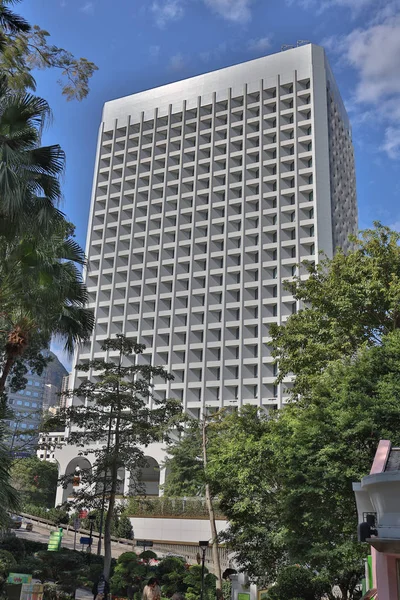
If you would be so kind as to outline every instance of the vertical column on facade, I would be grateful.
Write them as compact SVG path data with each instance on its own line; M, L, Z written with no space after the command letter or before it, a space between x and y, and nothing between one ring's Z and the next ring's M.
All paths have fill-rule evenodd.
M262 243L263 237L263 162L264 118L264 100L263 96L264 84L263 79L260 79L259 86L259 177L259 190L258 245L258 299L257 303L258 311L258 331L259 345L258 368L258 402L261 407L263 403L263 385L262 381L263 373L264 346L263 339L263 306L262 302L263 274L263 247Z
M164 237L165 219L165 213L167 209L168 175L168 169L170 145L172 105L169 104L168 109L167 132L165 151L164 180L162 198L162 207L160 223L160 237L158 246L159 250L158 255L158 266L156 290L154 327L153 344L156 353L157 352L158 338L158 321L161 283L162 263L162 254ZM168 361L165 367L168 372L171 372L172 360L172 341L173 337L172 332L172 326L174 314L173 307L173 295L171 299L169 346L168 347ZM151 201L151 195L153 178L155 167L155 155L157 131L157 126L158 110L156 109L154 117L155 122L153 152L152 162L151 181L149 196L149 211L148 215L150 215ZM170 382L167 382L166 396L170 395ZM147 233L146 244L146 254L148 249L148 235ZM144 265L147 265L147 253L144 258ZM150 218L148 224L148 232L150 228Z
M114 279L118 272L118 263L120 235L120 231L123 212L123 206L125 195L125 187L126 167L128 152L130 120L130 116L128 116L126 126L125 146L122 166L121 181L121 191L119 207L119 213L116 237L116 247L114 269ZM121 325L121 333L125 335L126 317L129 298L130 274L129 265L126 275L125 301L123 311L123 319ZM110 314L112 311L114 296L116 287L114 282L110 302ZM130 238L130 245L132 238L133 221L132 220ZM109 323L109 338L111 335L110 326L112 326L112 319ZM116 127L119 125L116 122Z
M122 212L121 207L123 195L124 178L127 146L127 140L125 146L123 163L122 180L119 201L119 206L115 238L116 238L114 255L113 282L110 297L110 306L109 319L107 331L107 337L111 337L112 333L111 328L112 328L112 324L114 301L116 293L117 287L116 281L117 269L118 247L120 240L120 232L121 216ZM118 121L116 118L114 126L114 143L116 142L118 127ZM109 356L109 352L107 351L105 356L105 360L108 360ZM127 290L125 287L125 304L127 300ZM112 169L111 171L111 180L112 178Z
M294 136L294 168L295 190L295 202L294 206L295 214L295 230L296 250L297 264L299 265L298 272L300 272L300 266L301 262L300 257L300 219L299 196L299 164L298 155L299 153L298 136L299 131L298 126L298 101L297 92L298 90L297 73L296 69L293 74L293 114ZM295 300L296 309L298 306L298 301Z
M214 159L215 151L214 147L215 141L215 125L216 119L215 115L216 109L216 95L214 91L212 95L211 128L210 163L208 197L208 201L207 238L207 245L206 268L204 294L205 298L204 317L203 358L203 374L206 375L207 363L207 341L210 293L210 273L211 238L212 222L212 203L214 168ZM203 415L207 414L205 410L207 398L206 376L204 376L202 386L202 405ZM221 388L219 387L218 401L220 398L220 392Z
M192 214L190 254L191 259L190 261L188 287L187 312L187 341L185 357L184 370L186 377L184 391L184 409L188 408L188 393L189 391L188 382L190 370L189 366L190 360L190 347L192 338L191 333L192 305L193 293L193 277L195 258L195 229L197 218L196 212L197 206L198 173L199 151L200 119L201 101L201 97L199 96L196 103L197 109L196 118L195 149L194 170L193 191ZM185 122L186 120L186 103L185 105ZM203 355L206 353L203 348ZM202 400L202 393L199 399ZM203 375L202 380L204 377L204 370Z
M246 203L247 195L247 180L246 176L247 154L247 96L248 86L244 83L243 90L243 133L242 156L242 179L243 183L242 190L241 234L241 247L240 260L241 264L240 295L239 307L240 313L239 338L239 367L238 371L239 381L239 408L243 406L244 387L243 382L244 335L244 324L243 326L244 308L245 276L246 276L245 265L245 249L246 245L245 230L247 207Z
M281 245L282 241L281 230L281 203L282 199L281 194L281 114L281 84L280 75L277 75L276 82L276 112L277 110L276 121L277 128L276 135L276 155L277 175L276 186L277 228L277 299L277 321L279 325L282 324L282 298L281 289L282 267L282 249ZM282 403L282 384L277 385L277 394L276 396L279 407Z
M171 359L174 345L174 329L175 306L177 283L178 262L179 242L179 237L180 231L182 186L183 166L184 135L186 107L186 101L183 101L182 110L182 121L180 143L179 163L180 163L178 182L177 204L177 208L174 249L175 265L172 285L171 302L171 317L170 350L169 354ZM186 397L185 390L187 386L188 375L189 371L184 369L183 395L184 407L186 409ZM188 330L186 330L185 353L185 361L187 357L189 340ZM169 121L171 120L172 111L172 107L170 107L171 111ZM171 129L169 125L169 136L171 136ZM160 271L161 269L161 260L160 262ZM168 161L169 152L167 158L167 163ZM168 164L167 167L167 175L168 173Z
M227 128L226 147L225 184L224 188L225 204L224 230L223 239L223 258L224 262L223 269L223 281L224 283L221 294L221 338L220 361L220 368L222 392L222 406L225 402L224 391L225 393L225 382L226 372L225 368L226 358L226 348L225 344L226 332L226 320L227 310L226 306L227 298L226 290L228 278L228 263L229 241L228 235L229 225L229 193L230 171L230 146L231 142L232 104L232 88L228 88L227 113Z
M146 267L148 263L147 254L149 243L151 219L152 191L153 182L155 167L155 159L157 131L158 107L153 112L153 136L151 152L151 164L149 182L148 207L147 216L147 225L143 267L143 275L142 290L146 284ZM151 364L156 365L158 321L159 310L158 306L159 302L160 281L162 269L162 253L164 226L165 200L163 200L163 209L161 213L160 228L159 253L157 280L157 285L155 299L153 329L153 342L151 352ZM150 398L150 408L153 408L153 402ZM168 154L165 161L168 162ZM167 175L165 175L165 180L167 179ZM144 311L142 309L141 317ZM144 301L144 293L143 295L143 303Z
M91 245L93 234L93 224L96 214L97 192L97 188L99 176L100 165L104 128L104 122L102 121L99 129L96 152L95 167L92 184L91 203L88 224L86 244L85 253L88 260L83 267L83 280L86 284L90 269ZM68 381L66 391L76 388L77 371L73 369L72 375ZM101 269L100 267L102 252L100 252L100 256L98 274L98 281L95 305L97 307L99 293L99 289L101 277ZM73 361L73 365L78 364L80 355L84 353L78 346L74 349ZM73 404L74 399L65 398L66 406ZM91 342L89 352L91 360L93 349L93 344ZM95 333L93 330L91 337L92 340ZM111 158L110 160L110 172L111 170ZM103 237L104 235L104 223L103 225ZM95 314L96 316L96 307Z
M143 111L141 114L139 126L139 138L137 150L136 169L135 183L133 192L132 203L132 227L129 246L128 265L127 294L123 326L123 330L126 334L128 321L129 307L129 302L131 294L132 263L133 259L133 244L135 237L134 229L135 227L135 214L137 209L138 197L138 191L140 175L140 163L141 141L141 133L143 126ZM130 136L135 134L130 134L131 124L131 118L128 119L127 142L127 151L129 151L129 146ZM139 335L139 327L138 329L136 337ZM142 279L142 286L143 284L143 277ZM129 479L128 475L126 479Z
M92 256L93 224L96 214L97 192L100 164L101 153L103 141L104 127L103 121L99 129L96 159L96 168L93 179L93 185L91 201L91 206L86 246L87 263L83 269L83 279L86 285L90 269L90 259ZM98 282L94 307L94 316L96 317L98 311L98 307L100 292L100 287L102 271L102 263L104 244L103 242L100 247L100 254L98 274ZM73 369L67 390L77 388L78 371ZM89 360L93 360L93 354L95 334L95 328L90 336L91 342L89 352ZM79 358L82 353L79 347L76 347L74 354L73 365L79 364ZM66 406L75 403L76 399L70 399L66 398ZM67 437L71 430L71 426L67 426L66 431ZM105 222L103 228L102 240L104 240L105 232ZM104 211L106 220L107 210L106 205ZM111 153L110 166L110 174L111 170L112 154ZM59 489L57 487L57 495ZM87 377L89 374L85 374Z
M100 247L99 274L95 306L94 314L95 320L95 326L91 338L92 341L90 351L90 360L91 362L94 358L97 339L96 333L97 325L97 316L99 311L99 307L102 285L102 281L104 266L104 258L106 246L108 216L110 209L110 197L112 176L114 160L115 146L116 139L117 121L114 122L112 143L110 153L111 153L109 177L107 191L105 209L105 215L102 240ZM96 206L96 200L99 175L100 161L97 164L97 169L95 191L95 197L94 201ZM107 332L109 330L112 314L111 303L108 318ZM101 156L101 148L103 144L104 126L104 121L103 123L100 146L100 158ZM87 374L87 378L90 380L93 374L93 370L91 368ZM85 406L88 406L88 400L84 399ZM91 239L93 234L93 225L91 231ZM96 207L94 210L93 217L94 219Z
M149 228L150 220L149 216L150 210L150 203L152 179L152 172L151 170L149 179L147 220L144 238L143 255L143 264L141 284L142 295L140 301L140 307L138 315L138 334L137 336L138 342L141 342L142 332L143 309L145 298L145 266L147 263L147 258L149 234ZM140 182L140 176L141 158L143 142L145 114L142 110L140 118L140 123L138 143L138 153L137 172L138 174L137 181ZM135 205L135 211L137 210L138 196L138 188L137 186L135 197L136 198ZM134 233L132 230L132 237L134 237Z

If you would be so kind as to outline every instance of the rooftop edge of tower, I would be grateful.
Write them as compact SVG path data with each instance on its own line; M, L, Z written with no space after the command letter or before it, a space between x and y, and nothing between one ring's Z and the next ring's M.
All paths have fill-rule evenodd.
M298 79L309 77L313 68L317 65L328 65L326 69L328 78L333 80L336 94L338 92L323 47L315 44L310 43L302 46L262 57L160 86L108 101L104 104L103 115L103 121L105 128L112 128L126 125L128 117L134 122L138 122L143 111L145 120L154 118L154 111L158 108L158 116L168 115L169 108L172 104L172 112L180 112L182 108L182 101L186 100L187 109L197 107L198 96L202 96L202 103L206 104L211 101L215 92L218 100L226 99L229 87L232 91L232 95L241 95L243 91L243 85L247 84L249 93L259 90L260 80L264 79L264 86L276 85L276 79L279 74L281 85L293 80L293 71L297 71Z

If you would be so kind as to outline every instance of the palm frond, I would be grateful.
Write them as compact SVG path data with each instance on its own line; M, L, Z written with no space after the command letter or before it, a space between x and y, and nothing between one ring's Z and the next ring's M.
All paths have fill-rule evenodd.
M0 5L0 26L10 33L14 34L23 33L27 33L31 30L31 26L24 18L7 8L4 4L4 1Z

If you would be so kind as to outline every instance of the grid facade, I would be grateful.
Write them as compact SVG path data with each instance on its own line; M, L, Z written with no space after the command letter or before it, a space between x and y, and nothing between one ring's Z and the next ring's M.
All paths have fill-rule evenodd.
M106 104L100 133L87 246L88 264L86 280L97 323L90 343L78 352L78 363L102 356L101 341L120 332L137 339L148 347L139 361L162 365L176 377L172 383L156 382L156 397L178 397L192 416L200 416L203 405L213 408L251 403L269 410L284 403L290 382L275 386L276 370L268 345L270 323L282 323L299 308L283 284L298 274L307 276L303 261L317 261L320 249L331 256L338 241L346 248L347 234L356 230L357 218L351 133L329 70L322 48L311 45L119 100ZM75 386L83 377L96 375L77 372Z

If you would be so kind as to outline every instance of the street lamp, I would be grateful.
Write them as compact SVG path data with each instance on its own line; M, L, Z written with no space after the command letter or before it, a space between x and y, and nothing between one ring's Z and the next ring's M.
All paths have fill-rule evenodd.
M90 535L89 552L91 552L92 546L92 536L94 524L95 518L96 518L95 515L89 515L88 517L90 524Z
M202 564L201 577L201 591L200 600L203 600L204 592L204 587L205 565L205 561L206 551L209 546L209 541L199 541L199 546L202 551L201 564Z

